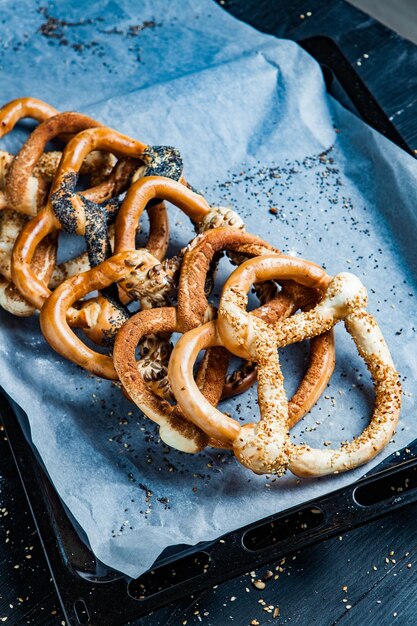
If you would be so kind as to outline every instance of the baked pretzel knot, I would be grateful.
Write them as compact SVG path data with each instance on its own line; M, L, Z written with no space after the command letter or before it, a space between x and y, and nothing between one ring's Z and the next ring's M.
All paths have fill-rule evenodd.
M342 273L332 277L316 265L305 260L270 255L251 259L236 269L226 282L222 293L217 322L211 322L184 335L173 350L169 366L169 379L175 395L185 415L210 436L232 444L235 455L241 463L258 474L271 473L281 475L288 469L297 476L319 476L343 472L368 462L386 446L393 435L398 421L401 403L401 386L387 346L375 319L366 311L367 291L357 277L349 273ZM360 436L336 449L318 449L305 445L296 445L291 442L288 425L288 407L278 355L278 348L315 336L329 330L342 319L371 374L375 389L375 401L372 419ZM261 418L260 423L241 425L205 402L192 378L192 368L199 351L204 348L223 345L236 355L256 361L258 369L258 395ZM255 282L274 279L294 280L303 285L316 288L324 292L322 298L314 308L277 322L272 326L246 312L249 288Z
M173 306L139 311L123 325L116 337L113 356L115 368L125 391L146 416L159 425L160 438L168 445L184 452L193 453L200 451L209 444L217 447L222 444L210 440L204 432L185 418L179 406L171 404L165 399L158 396L149 383L151 382L146 361L143 357L143 339L150 335L157 338L162 334L169 335L174 332L181 332L181 327L178 322L177 311ZM229 361L229 353L220 347L207 351L198 370L197 385L208 402L212 405L217 405L220 400ZM136 350L139 344L142 349L142 360L136 361ZM168 356L170 349L168 344Z
M112 344L115 333L127 319L125 308L110 297L106 298L101 295L82 301L89 293L97 290L104 291L116 282L124 292L135 288L137 293L146 293L146 289L153 291L157 282L160 291L169 291L171 287L161 274L155 275L155 268L159 266L159 261L146 250L131 250L114 255L97 266L70 278L65 281L54 290L41 309L40 318L41 330L46 340L58 353L84 368L99 376L114 380L118 380L111 356L94 351L82 342L73 331L74 326L89 329L88 336L97 343L108 346Z
M216 256L223 250L232 255L247 258L281 252L261 239L240 229L223 227L207 231L195 239L184 255L181 270L178 293L178 319L183 332L190 330L213 318L213 307L209 304L205 291L208 273ZM292 398L289 405L291 425L297 423L315 404L327 385L333 372L335 363L334 334L330 331L311 340L311 353L309 366L297 391ZM298 285L291 281L283 281L279 294L275 283L257 283L259 287L268 289L273 298L257 310L257 314L270 323L293 314L299 309L317 303L317 291ZM256 365L249 360L241 369L235 370L231 376L226 378L222 394L223 398L241 393L250 387L256 380Z

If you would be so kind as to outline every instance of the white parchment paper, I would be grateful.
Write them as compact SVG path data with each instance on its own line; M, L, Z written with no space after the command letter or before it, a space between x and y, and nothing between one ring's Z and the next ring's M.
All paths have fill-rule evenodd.
M369 288L370 311L377 316L403 380L404 400L400 426L392 444L367 469L416 437L413 388L417 367L415 332L415 266L417 163L328 97L318 65L294 43L262 35L231 17L209 0L143 0L139 6L126 0L77 2L73 0L45 7L25 0L10 8L10 2L0 2L0 67L3 101L26 94L44 98L62 110L78 109L150 144L176 145L183 154L187 179L214 204L229 204L244 217L249 231L260 235L287 253L303 256L325 266L330 273L349 270L357 273ZM0 310L0 362L2 386L28 415L32 439L60 496L85 533L94 552L107 565L135 577L147 569L166 546L210 540L226 532L346 484L364 474L364 469L326 479L300 481L289 475L283 478L257 477L240 466L230 454L212 450L192 457L163 446L156 427L125 399L113 383L97 379L54 353L42 338L37 317L19 320ZM371 381L343 328L337 328L337 366L330 387L314 409L293 431L295 441L321 445L330 441L334 445L360 432L369 420L373 397ZM293 346L281 353L288 394L294 391L308 360L308 346ZM254 390L221 406L242 421L257 419L256 394ZM172 252L192 238L192 227L179 211L171 206ZM25 134L18 130L1 142L4 148L17 150ZM223 262L218 283L230 268Z

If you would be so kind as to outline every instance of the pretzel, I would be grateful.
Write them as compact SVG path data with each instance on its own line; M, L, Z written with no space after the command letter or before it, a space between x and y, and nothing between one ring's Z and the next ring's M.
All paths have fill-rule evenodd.
M45 197L48 185L61 156L59 152L41 154L39 160L35 159L31 172L25 168L25 148L15 157L3 151L0 154L0 208L13 207L15 211L8 210L2 218L1 230L3 278L1 282L1 306L16 315L24 316L31 315L35 309L27 302L12 283L9 269L12 246L19 232L27 221L18 217L18 213L34 214ZM26 98L12 101L0 110L0 136L10 132L18 121L25 117L31 117L43 123L33 133L33 137L39 137L40 130L51 123L51 115L54 120L58 111L41 101ZM37 271L38 278L48 281L51 275L55 261L56 237L49 238L42 242L33 258L32 271ZM96 173L97 167L103 164L103 156L95 154L86 165L85 171ZM11 196L7 192L7 182L14 192ZM44 144L53 136L48 136ZM64 129L68 129L64 122ZM32 137L28 140L30 145ZM51 246L55 247L53 252ZM61 114L61 118L66 116Z
M13 245L18 234L28 219L25 215L9 210L5 210L0 213L0 306L9 312L20 317L24 317L32 315L34 311L33 307L25 301L11 280L10 269L10 262ZM52 273L56 257L56 242L48 238L42 242L32 260L32 268L34 272L44 280L48 280Z
M175 332L181 333L185 330L180 320L179 311L173 307L163 307L155 309L140 311L128 320L118 331L115 342L113 356L114 365L124 389L128 396L141 410L144 414L159 425L161 439L169 445L185 452L198 452L207 445L215 447L228 447L224 443L213 438L209 439L201 430L195 427L191 431L180 408L172 404L155 391L154 383L165 380L169 356L172 348L167 348L161 356L158 352L166 345L165 338ZM229 360L229 352L223 348L207 349L197 374L196 384L211 405L216 406L221 398ZM281 314L283 303L279 298L250 313L270 323ZM146 355L143 351L144 339L150 337L157 355L151 351ZM136 348L141 345L141 359L136 361ZM162 334L164 339L157 341Z
M37 178L33 174L48 142L65 132L71 134L78 133L86 129L103 126L100 123L87 116L73 112L66 112L57 114L41 123L32 133L12 162L9 169L6 182L6 196L10 207L30 215L36 215L39 207L38 192L36 186ZM108 179L89 192L89 198L98 202L110 197L124 188L120 182L117 169L125 167L124 163L115 165L115 171L110 173ZM132 167L128 175L133 173Z
M211 207L203 197L182 183L166 177L148 175L132 184L118 213L116 220L115 245L115 253L135 248L135 232L138 221L146 205L157 198L171 202L179 208L197 224L205 224L207 220L212 220L214 214L218 215L221 209ZM234 212L224 209L234 216L239 219Z
M133 158L138 158L147 150L145 145L110 129L100 127L81 132L67 144L47 204L24 229L17 240L14 248L12 262L12 277L19 290L33 306L40 309L50 294L48 286L34 275L30 267L30 263L37 246L47 235L63 228L69 232L86 236L90 263L94 265L111 253L107 232L108 223L118 209L118 199L109 200L105 205L92 204L90 191L75 193L77 173L85 157L92 151L98 149L107 150L118 156L123 155ZM157 253L161 255L167 246L168 229L165 212L160 206L155 213L154 224L158 239Z
M388 443L394 432L398 421L401 403L401 386L388 349L375 319L365 311L367 296L365 289L357 277L348 273L342 273L332 278L322 269L310 262L289 257L271 255L248 260L230 276L223 289L217 323L211 322L184 335L173 350L169 365L169 379L178 402L187 417L209 435L231 444L238 460L256 473L275 473L281 476L287 469L299 476L319 476L347 471L372 459ZM359 437L335 450L327 449L322 450L292 443L288 431L288 408L276 349L327 331L342 318L372 376L376 394L373 416L369 425ZM192 379L192 367L199 350L224 344L235 354L251 358L258 363L258 397L262 417L259 424L247 424L242 426L206 403ZM274 329L245 312L248 290L255 281L272 279L295 280L303 285L320 289L325 294L313 309L276 322Z
M218 222L241 226L244 224L234 212L228 209L210 207L205 199L186 185L166 177L149 176L134 182L130 188L116 218L115 239L115 253L135 248L135 229L146 205L158 198L169 201L184 211L196 223L196 230L214 227ZM178 255L165 262L161 269L175 286L183 255L187 248L183 248ZM146 308L152 306L166 306L170 305L170 299L158 293L153 293L151 298L148 290L146 298L141 298L141 307ZM167 398L173 397L166 377L158 381L159 392ZM139 299L136 287L133 291L127 292L127 297L121 297L122 302L127 302L132 299ZM167 338L157 340L160 342L159 352L167 351L169 343ZM142 351L149 349L147 336L142 338L141 343ZM152 343L157 341L151 338ZM161 369L161 364L157 367Z
M114 255L94 268L68 279L55 289L42 308L40 316L41 329L48 343L60 354L84 368L99 376L113 380L118 379L111 357L97 352L85 345L70 328L78 326L91 329L91 337L95 332L102 335L102 345L108 345L114 334L126 319L126 315L116 302L105 302L102 296L85 301L77 311L72 305L79 306L77 303L89 293L96 290L102 291L116 282L123 290L131 290L136 285L138 290L155 289L155 282L161 292L172 289L162 272L156 271L160 262L146 250L132 250ZM93 338L97 342L97 337Z
M16 225L19 224L21 230L27 221L17 217L19 213L36 214L40 203L44 200L47 189L47 178L40 177L41 173L51 168L51 160L56 161L58 152L48 158L42 153L47 141L60 134L65 130L69 132L76 132L81 129L98 123L80 114L56 114L56 110L41 102L40 110L23 106L20 101L14 101L0 111L0 120L5 116L3 128L10 130L18 120L33 113L41 121L50 114L54 116L46 120L37 127L16 157L2 152L1 166L2 172L1 178L3 193L3 206L14 207L14 212L8 210L2 221L3 240L10 249L17 236ZM31 271L41 280L47 283L51 276L56 257L56 237L52 236L44 239L34 254L31 264ZM1 306L17 315L31 315L34 311L34 307L26 301L13 284L8 266L6 276L3 272L2 291ZM14 230L13 239L7 230L6 219ZM98 160L96 155L94 161L88 165L88 169L96 168ZM49 248L54 245L54 252Z
M119 211L116 219L115 240L115 253L135 248L135 230L145 207L157 199L167 200L182 210L192 219L198 232L216 226L218 222L227 225L241 227L243 223L237 214L229 209L218 207L211 207L204 198L189 187L182 178L181 182L162 176L154 176L148 175L132 184ZM179 254L166 263L164 268L174 282L178 274L184 252L188 248L184 248ZM128 292L126 297L121 297L124 302L137 298L137 294ZM165 306L170 303L161 300L158 303L154 302L147 306ZM146 301L142 303L142 307L147 305Z
M205 292L205 280L213 259L220 251L226 250L236 256L245 258L274 253L280 254L280 251L259 238L244 231L233 228L217 228L202 234L185 254L182 263L178 292L178 320L184 332L200 325L212 317L211 310ZM318 399L329 381L334 369L335 359L333 335L331 331L312 339L310 363L301 385L289 404L289 408L292 424L296 422L311 409ZM306 306L317 300L317 294L312 290L300 287L290 282L284 283L282 291L274 299L274 307L268 312L271 322L291 315L298 309ZM239 370L227 379L222 396L226 397L245 391L256 380L256 367L249 366L246 371Z
M57 109L53 107L45 102L35 98L29 97L23 97L11 101L7 103L0 108L0 137L2 137L10 132L21 119L30 118L35 120L41 122L58 113Z
M117 334L113 354L114 366L129 397L149 418L159 425L161 439L168 445L184 452L192 453L199 452L209 444L218 447L218 442L210 441L203 431L184 418L180 408L159 397L152 389L144 372L143 362L137 361L135 356L137 347L146 336L165 335L181 331L177 318L177 313L175 307L164 307L162 308L140 311L124 324ZM229 361L228 352L220 347L207 352L198 371L197 384L201 392L210 404L215 405L219 402Z
M14 157L5 151L0 151L0 207L3 211L0 217L0 265L1 285L0 306L13 314L21 316L27 316L33 314L33 309L22 297L11 281L10 268L11 251L17 236L26 221L23 217L10 210L4 211L9 206L5 191L7 175ZM57 113L56 109L44 102L33 98L21 98L9 102L0 109L0 138L11 132L17 123L24 118L31 118L40 122ZM33 260L33 270L38 270L43 278L48 279L51 274L55 260L55 242L48 239L44 243ZM41 180L37 186L42 197L46 189L45 182Z
M0 109L0 138L11 132L17 123L25 118L30 118L35 120L41 122L58 113L56 109L43 101L33 98L19 98L8 103ZM0 195L0 209L8 207L10 208L6 198L5 188L2 184ZM1 160L1 169L7 170L11 160L8 155L3 153ZM40 182L35 185L38 189L38 199L42 199L47 187Z
M61 151L50 151L42 154L33 168L33 175L25 180L26 186L20 180L20 185L22 189L22 197L27 204L22 207L27 210L23 210L17 193L14 198L8 197L6 191L6 180L12 165L16 157L8 152L0 150L0 186L2 190L0 194L0 209L12 206L18 211L30 215L35 214L35 209L41 205L46 193L47 183L53 182L62 155ZM115 158L112 154L95 151L88 155L82 165L80 173L89 176L92 183L97 186L103 182L103 178L107 177L111 174L116 162ZM15 178L20 178L20 172L14 174ZM35 194L37 188L39 193Z
M115 243L115 253L135 248L135 239L134 232L145 206L155 198L160 198L169 201L186 213L193 220L197 232L204 232L212 228L216 228L220 225L241 229L245 226L237 214L229 208L217 207L211 207L203 197L189 188L168 178L148 176L134 183L129 190L116 218ZM164 267L175 283L185 248ZM170 398L170 389L167 381L160 381L166 397ZM170 303L161 301L150 303L151 306L165 306ZM121 300L126 301L133 298L137 298L137 293L128 293L128 298ZM141 302L143 308L147 303ZM243 391L245 387L238 387ZM237 390L230 390L232 394ZM193 241L189 247L194 245Z

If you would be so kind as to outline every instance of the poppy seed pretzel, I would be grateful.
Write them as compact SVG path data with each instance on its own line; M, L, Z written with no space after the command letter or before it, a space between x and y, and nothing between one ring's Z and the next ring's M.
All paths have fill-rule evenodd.
M51 169L61 159L61 154L54 152L48 157L43 151L47 141L58 135L62 135L63 131L73 132L97 122L79 114L59 114L56 110L42 102L31 99L21 99L8 104L0 110L0 120L3 136L6 131L10 131L18 121L24 117L32 117L41 122L32 134L16 157L2 151L0 162L1 167L2 199L3 206L12 207L14 211L8 210L2 221L2 241L10 254L13 243L18 234L16 227L18 223L21 230L29 220L22 220L17 214L25 213L30 216L37 213L40 204L44 201L49 183L49 179L52 174ZM52 273L56 258L56 235L50 235L42 241L33 255L31 266L31 271L40 281L48 283ZM2 281L1 305L10 312L20 316L32 315L35 309L32 303L28 302L12 282L9 273ZM94 172L96 168L106 162L96 153L84 169ZM10 230L14 231L12 239ZM43 142L38 140L43 137ZM10 228L5 222L9 222Z
M64 229L69 232L87 236L89 260L93 264L110 253L110 244L108 238L107 227L110 220L109 215L114 217L118 207L117 198L100 205L92 201L96 197L93 189L75 193L73 189L83 160L91 152L97 149L109 151L117 155L138 159L146 146L139 142L104 127L97 127L79 133L67 144L55 179L52 186L48 203L31 221L22 231L15 244L12 260L12 277L19 290L35 307L40 309L51 293L45 282L38 279L31 270L30 263L38 245L50 233ZM159 253L164 249L168 234L168 229L163 210L158 210L157 228L159 235L163 233L164 243L157 248Z
M49 184L53 178L62 154L56 151L42 154L33 168L32 176L21 178L21 167L16 167L16 163L22 164L19 155L15 156L4 151L0 151L0 209L6 209L1 217L0 234L0 263L1 287L0 306L16 316L31 316L36 309L25 300L11 280L10 267L12 248L19 233L28 221L24 214L35 214L45 198ZM32 99L20 99L10 103L0 110L0 136L11 131L16 123L25 117L32 117L41 122L40 126L58 112L45 103ZM40 279L46 281L50 279L56 257L56 237L52 236L44 240L38 248L33 259L32 267ZM112 155L94 153L84 165L83 173L95 175L97 181L108 172L113 159ZM7 182L10 176L10 170L19 181L17 199L13 202L7 191Z
M31 316L36 309L25 300L13 283L10 270L11 257L14 244L20 232L29 221L29 217L20 211L5 208L8 201L4 192L8 170L15 157L11 154L0 150L0 199L4 201L4 210L0 214L0 306L9 312L17 316ZM70 260L59 267L54 265L56 260L56 236L52 235L42 241L38 247L33 258L32 268L40 279L56 286L64 279L66 274L71 275L82 268L88 262L88 258L84 259L85 254L79 258ZM88 156L93 157L84 163L83 173L93 175L96 182L100 182L101 177L110 174L112 159L104 158L113 156L96 152ZM56 151L43 154L37 164L34 173L35 177L41 177L48 182L52 179L62 154Z
M79 169L84 159L91 150L99 148L115 151L118 156L123 155L139 160L140 164L136 163L135 172L131 172L134 180L141 176L156 175L159 171L181 179L182 175L182 160L178 151L174 148L162 146L149 146L109 129L94 129L81 133L69 143L64 153L60 169L54 183L54 189L50 199L51 203L56 215L66 229L80 234L85 232L88 243L90 226L89 222L93 221L92 229L95 233L100 229L105 230L101 223L109 225L109 217L114 217L119 207L118 202L114 209L107 207L92 206L89 198L84 197L75 191ZM163 245L158 244L157 252L159 259L165 256L168 240L168 225L161 224L158 234L163 241ZM104 242L100 248L95 240L91 244L90 261L92 265L105 259L105 254L101 248L105 247ZM117 195L121 190L114 189L113 195ZM132 234L135 239L136 225ZM156 199L156 204L160 206L160 201ZM134 243L129 249L135 249Z
M153 251L156 258L163 258L165 247L165 241L169 227L166 217L166 209L163 203L146 208L148 215L150 228L147 244ZM87 250L76 257L70 259L61 263L55 267L48 285L49 289L53 290L66 279L77 274L90 269L90 265ZM114 224L110 224L108 231L109 241L112 251L114 250Z
M106 146L106 142L115 147L115 137L117 137L122 154L127 154L135 164L135 172L131 172L130 178L136 179L141 176L160 171L180 179L182 175L182 160L178 151L173 148L161 146L147 146L108 129L102 132L98 129L79 134L66 149L60 171L55 182L54 192L51 196L51 205L64 227L68 230L76 232L80 222L86 221L81 227L85 233L89 264L93 267L107 258L112 254L112 246L108 233L108 229L119 207L119 203L115 201L114 208L109 211L109 206L93 205L89 199L84 199L76 193L77 171L85 158L94 146ZM150 220L150 232L146 246L159 260L165 256L168 244L169 228L165 206L158 200L155 205L146 207ZM114 289L104 291L103 296L119 301L119 293ZM147 283L155 286L155 294L147 294L152 302L158 298L158 279ZM134 293L136 299L144 294ZM132 144L135 149L132 154ZM77 259L78 263L84 259ZM67 266L65 270L72 270ZM113 190L118 193L122 190Z
M174 349L170 359L169 374L171 384L178 401L187 417L207 433L231 444L238 461L256 473L273 473L281 475L288 469L297 476L319 476L347 471L367 462L380 452L387 444L395 431L399 416L401 403L401 389L399 379L384 339L374 318L365 311L367 296L365 288L357 277L348 273L341 273L332 278L321 268L305 260L271 255L248 260L233 273L224 286L217 323L212 322L183 336ZM372 420L360 436L336 449L318 449L292 443L288 431L288 408L278 356L278 348L322 333L332 328L339 320L343 320L356 345L359 354L367 364L374 383L376 396ZM205 403L195 386L190 373L198 351L209 346L224 344L236 354L252 357L258 363L258 393L261 421L257 424L241 425ZM247 291L256 280L291 279L304 285L320 289L324 293L319 303L310 310L279 321L272 327L246 313Z
M104 177L108 177L112 171L116 163L116 159L113 154L96 151L88 155L83 163L80 174L90 176L91 184L94 185L101 183ZM54 149L53 151L45 152L40 156L33 170L33 175L28 182L28 187L32 188L39 183L32 181L33 176L36 179L41 178L48 183L52 182L56 174L62 154L63 153ZM5 193L7 176L15 156L8 152L0 150L0 187L2 191L0 195L0 209L10 206ZM21 210L17 208L14 210Z

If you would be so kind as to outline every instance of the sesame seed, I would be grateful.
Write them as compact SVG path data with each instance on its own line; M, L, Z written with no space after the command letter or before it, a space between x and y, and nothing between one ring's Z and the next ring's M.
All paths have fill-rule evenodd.
M260 590L261 590L265 589L266 585L265 582L261 581L262 580L258 579L254 581L253 582L254 587Z

